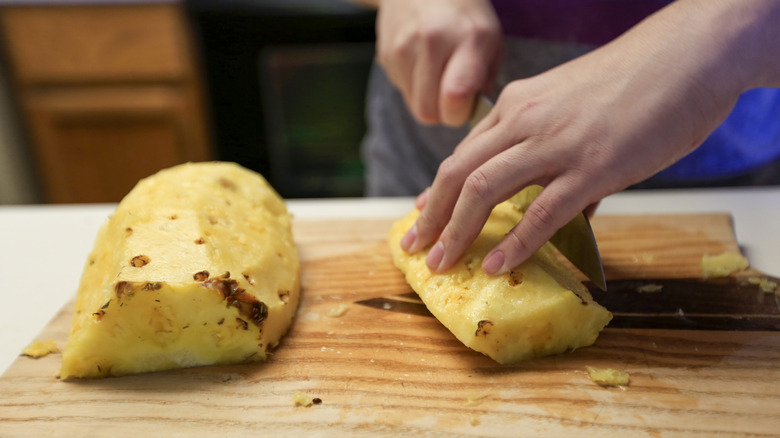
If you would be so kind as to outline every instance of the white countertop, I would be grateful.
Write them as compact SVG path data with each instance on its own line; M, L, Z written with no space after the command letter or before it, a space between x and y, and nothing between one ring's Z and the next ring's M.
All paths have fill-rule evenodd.
M114 205L80 205L76 206L0 206L0 273L4 286L0 294L0 373L4 372L20 353L21 349L32 341L58 311L74 296L85 260L92 247L97 229L114 209ZM727 212L733 215L738 242L754 268L775 276L780 276L780 187L767 188L642 191L623 192L603 200L597 214L607 214ZM289 210L299 219L316 219L400 217L413 207L413 198L289 200Z

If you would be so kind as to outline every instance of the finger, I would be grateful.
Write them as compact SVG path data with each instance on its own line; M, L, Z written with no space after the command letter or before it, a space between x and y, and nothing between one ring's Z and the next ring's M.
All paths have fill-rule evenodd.
M414 70L415 60L417 56L417 48L412 37L404 34L396 35L385 35L378 26L377 47L377 60L384 70L391 83L400 91L408 107L410 105L412 93L411 87L412 81L412 73Z
M430 187L428 187L421 193L416 197L415 202L415 207L419 210L423 210L427 202L428 196L430 191Z
M421 250L435 240L448 222L464 182L468 175L481 164L492 156L499 152L501 143L498 139L501 134L498 129L489 129L498 118L494 115L488 115L484 123L479 126L483 132L476 134L471 134L461 143L470 142L471 147L458 148L458 152L445 159L440 166L426 199L425 204L414 226L404 238L401 247L409 253L415 253Z
M450 49L439 35L430 35L421 46L417 60L412 71L409 106L413 114L420 122L428 124L435 124L440 122L439 105L439 91L446 60L450 55Z
M563 177L559 177L550 183L531 204L526 211L521 220L507 235L485 258L482 265L485 272L491 275L499 275L512 269L526 260L547 241L551 238L554 233L583 210L584 188L588 186L583 182L568 181Z
M485 82L489 67L484 58L484 53L480 53L473 44L467 43L459 45L447 63L443 73L441 84L441 91L439 95L439 105L442 123L453 126L459 126L465 123L470 116L476 94L482 87Z
M481 231L494 206L508 199L524 187L538 182L545 176L546 168L537 164L532 158L533 154L520 144L491 158L467 177L455 206L450 220L442 232L438 244L440 251L430 255L427 261L430 268L436 272L441 272L453 266Z

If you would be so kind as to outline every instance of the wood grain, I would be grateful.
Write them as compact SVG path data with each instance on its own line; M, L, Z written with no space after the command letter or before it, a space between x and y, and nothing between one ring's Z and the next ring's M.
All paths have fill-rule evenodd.
M54 378L61 357L56 354L37 360L21 356L0 380L0 436L127 436L143 434L172 436L255 435L331 436L340 434L378 436L409 434L460 436L559 436L585 434L613 437L636 436L777 436L780 428L780 332L606 329L591 348L506 367L464 347L433 318L354 305L357 300L409 292L408 286L392 264L384 239L390 220L296 222L294 230L303 263L303 299L293 328L267 363L190 369L164 373L65 383ZM594 223L608 272L613 275L643 275L648 277L696 276L701 253L737 248L727 216L598 217ZM589 380L585 365L628 371L632 382L625 390L601 388ZM69 304L40 334L63 346L72 313ZM295 407L292 397L297 390L322 399L320 406ZM337 319L325 315L343 302L350 309ZM485 396L470 405L466 400L474 395Z
M190 46L185 32L186 22L178 6L173 4L106 5L84 4L77 7L70 5L21 6L3 8L2 21L8 43L7 48L13 60L14 74L22 84L46 84L108 82L176 81L185 78L189 69Z

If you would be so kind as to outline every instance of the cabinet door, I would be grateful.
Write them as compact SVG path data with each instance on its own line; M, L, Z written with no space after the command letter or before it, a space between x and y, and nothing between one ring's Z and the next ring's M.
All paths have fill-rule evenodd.
M183 162L207 159L202 148L189 147L202 134L196 129L200 124L196 114L190 111L186 94L172 87L135 87L117 88L46 90L29 93L24 103L35 145L43 189L49 203L117 202L142 178L164 168Z
M8 50L17 80L22 84L60 84L71 83L175 81L191 76L191 49L188 39L188 30L180 6L176 4L69 4L55 5L48 4L4 7L0 16Z

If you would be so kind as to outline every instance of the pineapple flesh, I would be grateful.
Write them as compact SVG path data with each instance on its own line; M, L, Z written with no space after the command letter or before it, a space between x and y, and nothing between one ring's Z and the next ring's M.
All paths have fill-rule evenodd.
M63 355L60 377L64 379L123 375L203 365L262 361L289 328L298 303L300 266L291 231L291 218L282 199L260 175L231 163L209 162L183 164L160 172L143 180L121 201L116 210L100 230L83 272L75 303L75 314Z
M465 345L490 357L502 364L510 364L529 359L563 352L592 344L601 330L611 320L612 314L594 301L586 287L579 281L571 270L558 260L554 248L548 243L525 262L510 272L499 276L488 276L481 268L482 259L522 217L521 209L511 199L496 206L480 234L454 267L442 273L432 273L425 264L428 249L412 255L406 253L400 247L400 239L414 223L420 212L415 210L394 224L389 234L389 241L395 265L403 272L408 283L415 290L432 314Z

